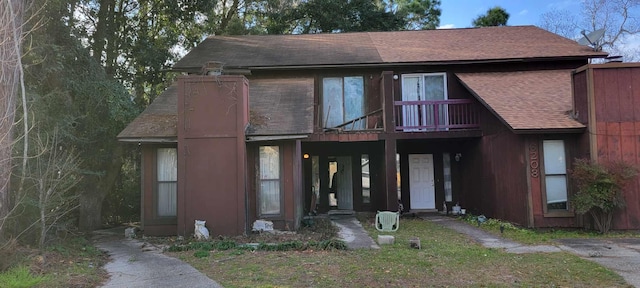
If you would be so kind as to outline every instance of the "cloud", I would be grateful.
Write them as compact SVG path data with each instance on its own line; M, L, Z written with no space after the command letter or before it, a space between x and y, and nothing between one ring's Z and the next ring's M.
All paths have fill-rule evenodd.
M519 15L524 15L528 14L529 11L525 9L525 10L520 11L518 14Z
M446 24L444 25L438 26L437 29L452 29L456 28L455 25L456 24Z

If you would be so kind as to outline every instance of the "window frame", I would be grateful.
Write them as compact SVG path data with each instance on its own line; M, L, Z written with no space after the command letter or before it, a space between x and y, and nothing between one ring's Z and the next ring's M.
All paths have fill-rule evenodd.
M325 87L325 79L336 78L341 79L342 83L342 96L341 94L342 102L342 112L343 118L342 123L346 123L345 116L346 112L345 105L345 78L353 78L358 77L362 79L362 106L363 116L367 114L368 103L367 102L367 79L364 75L358 74L350 74L348 75L332 75L324 76L320 77L319 86L319 93L320 97L319 101L320 110L319 108L320 117L317 118L322 121L317 125L322 129L332 129L335 127L325 127L325 125L327 118L325 114L328 107L325 107L324 99L326 98L324 89ZM367 130L366 123L362 122L364 124L357 124L360 126L365 126L363 127L359 127L354 129L350 129L349 125L343 126L348 131L360 131ZM363 121L364 120L360 120L356 122Z
M424 73L407 73L401 75L400 92L400 101L432 101L426 99L425 78L428 76L442 76L443 82L443 99L434 101L444 101L449 100L448 88L448 77L447 72L428 72ZM405 93L409 93L404 89L405 82L407 78L413 78L418 76L419 82L418 84L422 87L420 91L423 99L409 100L405 98ZM448 110L444 110L445 114L440 114L440 118L448 124L449 120ZM413 131L425 131L429 129L418 128L416 129L406 129L404 130L410 132ZM404 115L407 113L406 109L411 109L408 107L404 107L402 112L403 114L403 126L406 120ZM427 125L427 118L422 118L418 124L423 125ZM445 131L449 129L446 127Z
M430 72L426 73L412 73L402 74L401 80L402 78L401 88L404 84L405 78L414 77L419 77L420 79L420 84L422 84L423 85L422 92L424 92L424 78L427 76L443 76L443 92L444 96L443 100L447 100L449 99L448 90L448 79L447 72ZM401 95L401 99L405 99L403 98L404 94L404 91L402 91ZM425 99L421 99L420 101L427 100Z
M179 155L177 147L173 146L159 146L153 148L153 170L152 174L153 176L153 187L151 203L152 215L153 219L147 219L148 224L175 224L178 216L178 200L179 196L178 175L176 175L176 181L159 181L158 168L159 160L158 162L159 152L160 149L173 149L176 153L176 162L175 164L177 169L178 163L178 159ZM161 183L175 183L176 187L176 212L174 216L163 216L159 215L159 205L160 191L159 187Z
M271 218L281 218L284 214L284 190L283 183L284 185L283 176L283 146L276 144L271 144L267 145L259 145L256 149L257 160L256 163L256 212L258 218L262 218L266 219ZM262 184L261 186L263 180L272 181L277 181L279 186L279 195L278 193L279 201L279 212L276 214L270 214L262 213L261 204L262 188ZM262 179L261 166L261 160L260 151L261 147L278 147L278 179Z
M550 139L544 139L539 142L540 158L540 187L542 199L543 215L548 218L559 217L574 217L575 215L569 201L571 193L571 189L569 175L569 169L570 165L566 139L548 138ZM567 205L567 209L549 209L547 201L547 176L559 176L561 175L565 176ZM546 161L544 145L545 141L562 141L565 163L565 174L559 174L555 173L551 174L547 174L545 167L545 161Z

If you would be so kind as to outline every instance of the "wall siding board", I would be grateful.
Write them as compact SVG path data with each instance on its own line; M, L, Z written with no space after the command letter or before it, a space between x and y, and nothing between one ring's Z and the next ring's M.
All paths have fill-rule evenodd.
M636 148L637 144L636 137L634 137L635 127L635 122L621 122L620 125L620 136L621 144L620 142L621 151L621 155L622 159L626 161L635 162L636 154Z
M624 104L629 106L633 107L633 114L634 116L633 121L640 121L640 69L636 68L631 70L630 75L631 81L630 79L631 87L631 95L632 103L626 103ZM640 135L639 133L635 135Z
M619 77L620 71L617 69L610 72L612 73L605 73L603 77L607 86L599 88L606 89L603 91L598 91L598 88L596 88L596 93L599 94L604 95L604 99L606 103L606 119L611 122L621 122L620 99L620 84L624 84L619 81Z
M581 123L584 124L588 123L588 118L589 110L588 112L587 89L587 75L586 71L582 71L573 75L573 94L574 112L577 116L577 120Z
M608 154L608 145L607 132L608 134L607 128L607 124L604 122L596 122L596 137L598 145L598 149L597 154L599 159L601 158L606 159L606 158Z
M605 99L606 95L604 95L602 88L606 86L606 80L602 75L601 71L596 70L592 72L594 73L593 80L594 94L596 118L600 120L597 122L604 121L610 121L608 114L608 104Z
M597 160L602 162L607 161L617 161L621 160L635 164L640 164L640 106L640 80L640 66L606 65L590 65L594 72L594 104L597 108L595 122L597 137ZM613 229L640 229L640 179L636 178L624 191L626 206L614 214Z
M606 124L606 132L605 136L607 137L607 152L606 160L612 161L616 160L621 159L620 123L616 122L610 122Z
M245 234L247 215L245 198L246 184L246 150L244 129L248 122L248 81L242 76L192 76L180 76L178 84L178 222L178 235L190 235L194 228L194 220L205 220L212 236L223 235L231 236Z
M620 122L629 122L634 120L634 103L632 86L633 84L631 76L632 76L632 69L619 69L616 74L616 81L618 81L617 89L618 99L619 112Z

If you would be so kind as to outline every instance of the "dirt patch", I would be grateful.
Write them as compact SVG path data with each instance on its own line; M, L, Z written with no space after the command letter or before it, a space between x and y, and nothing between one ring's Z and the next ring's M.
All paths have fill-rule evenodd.
M336 237L338 230L328 218L316 217L312 226L301 227L298 231L284 231L262 232L253 232L245 236L225 237L220 237L211 240L230 240L238 244L257 243L281 243L297 241L300 242L318 242L332 239ZM144 237L140 240L162 247L166 247L177 244L183 244L195 240L191 238L173 237Z

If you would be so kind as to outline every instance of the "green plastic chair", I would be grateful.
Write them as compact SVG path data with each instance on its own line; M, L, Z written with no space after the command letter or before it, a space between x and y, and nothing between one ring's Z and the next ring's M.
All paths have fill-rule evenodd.
M398 230L399 224L399 212L383 211L378 211L376 215L375 227L378 231L385 232L393 232Z

